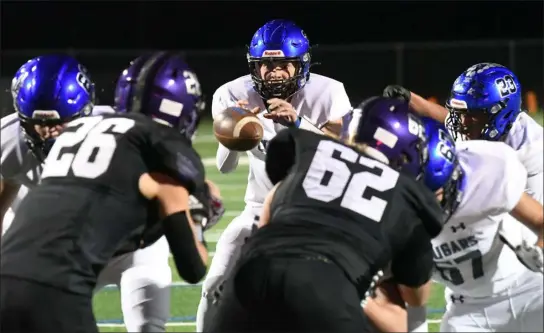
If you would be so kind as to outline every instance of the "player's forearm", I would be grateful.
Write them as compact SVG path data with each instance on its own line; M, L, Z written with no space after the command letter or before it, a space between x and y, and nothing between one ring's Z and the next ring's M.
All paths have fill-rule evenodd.
M184 211L167 216L162 222L163 229L171 250L177 270L181 277L189 283L195 284L202 279L206 272L207 251L199 240L194 228L192 228L187 213Z
M365 314L372 322L380 332L407 332L408 328L407 323L407 313L405 309L393 304L380 304L372 299L369 299L363 309Z
M444 123L448 114L448 112L446 108L438 104L429 101L417 94L411 92L410 106L420 115L432 118L442 123Z
M216 155L216 165L218 169L221 173L228 173L234 171L237 167L240 154L239 152L233 151L230 150L220 144L219 143L218 148Z

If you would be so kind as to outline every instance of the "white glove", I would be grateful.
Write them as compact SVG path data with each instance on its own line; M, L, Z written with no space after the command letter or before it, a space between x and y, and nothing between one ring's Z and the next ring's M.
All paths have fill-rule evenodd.
M543 249L535 245L531 245L524 240L521 245L516 246L514 249L517 257L523 265L525 265L530 271L544 273L544 258Z

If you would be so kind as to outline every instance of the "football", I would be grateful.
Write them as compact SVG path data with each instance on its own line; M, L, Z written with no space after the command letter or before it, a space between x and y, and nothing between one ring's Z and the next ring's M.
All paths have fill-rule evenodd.
M215 137L222 145L231 150L238 151L247 151L256 147L260 142L263 136L263 127L260 121L256 115L245 109L237 107L232 107L227 109L215 117L213 124L213 129Z

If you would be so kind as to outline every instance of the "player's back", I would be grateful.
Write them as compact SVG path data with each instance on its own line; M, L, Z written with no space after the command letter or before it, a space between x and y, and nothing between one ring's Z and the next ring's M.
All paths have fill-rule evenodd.
M30 192L23 202L12 226L2 240L2 253L1 274L30 279L78 293L92 292L96 276L118 248L130 238L137 237L149 223L158 223L158 208L139 193L139 182L142 174L156 172L167 174L181 183L191 192L204 181L204 171L199 157L184 137L174 129L156 123L146 116L137 114L115 115L80 118L69 123L62 135L56 141L47 158L40 185Z
M382 163L368 157L353 148L333 139L302 130L289 129L281 132L270 144L267 159L267 173L274 183L283 180L277 189L270 207L270 225L260 229L248 243L248 258L256 253L279 254L320 254L342 267L351 280L364 292L376 271L383 268L412 242L414 238L420 237L419 241L427 246L430 254L430 238L438 234L442 226L441 212L436 199L428 189ZM429 217L423 225L423 216Z

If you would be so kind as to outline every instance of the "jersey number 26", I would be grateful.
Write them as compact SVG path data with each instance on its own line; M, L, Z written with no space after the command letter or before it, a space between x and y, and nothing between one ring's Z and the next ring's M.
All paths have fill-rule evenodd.
M110 164L117 145L116 139L113 133L119 134L123 134L132 128L135 124L134 120L126 118L110 118L104 119L100 116L94 117L85 117L74 120L68 124L65 132L58 137L50 152L47 157L42 175L42 179L49 177L66 177L71 169L75 176L90 179L96 178L106 172ZM74 152L68 149L81 143L80 147ZM70 131L71 128L80 126L74 131Z
M399 173L388 167L372 159L360 155L352 149L332 141L322 140L319 144L306 176L302 184L306 195L310 198L324 202L329 202L341 198L340 206L353 211L376 222L380 222L388 203L384 199L373 196L368 199L362 197L368 187L381 193L394 188L398 180ZM381 171L381 176L367 171L352 173L346 162L354 164L358 163L369 168ZM335 151L339 153L339 159L332 157Z

